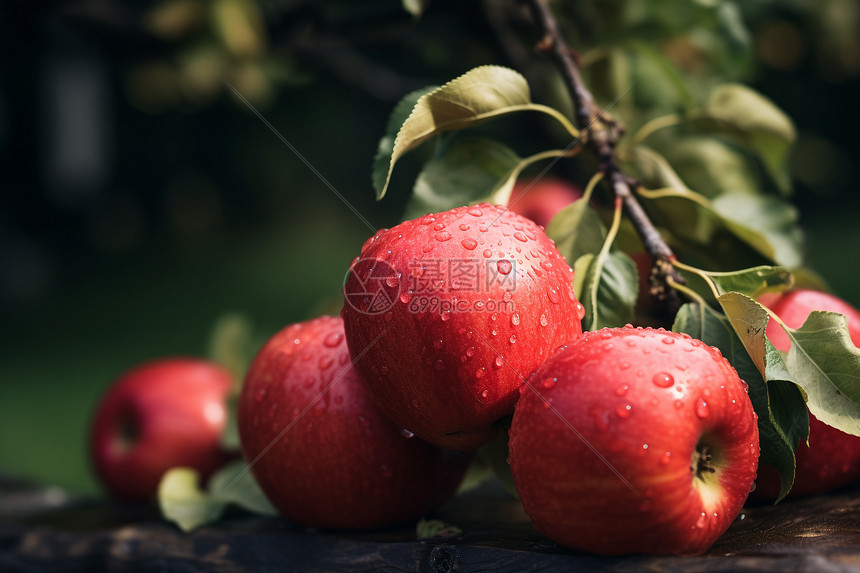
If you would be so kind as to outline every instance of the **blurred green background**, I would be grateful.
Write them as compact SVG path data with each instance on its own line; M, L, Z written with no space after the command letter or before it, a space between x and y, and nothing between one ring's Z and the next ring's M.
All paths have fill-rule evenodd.
M212 324L227 311L244 313L260 341L286 324L340 308L338 297L347 266L374 228L397 223L418 165L407 160L396 169L390 196L377 204L370 182L370 166L389 111L409 90L446 81L477 65L493 63L517 67L533 82L535 100L562 105L553 70L536 55L516 2L431 0L421 18L410 15L399 0L329 1L174 0L81 2L10 3L0 8L0 157L2 168L0 223L0 472L89 492L97 491L86 458L87 424L99 395L115 376L136 362L163 355L204 355ZM793 118L800 134L791 161L796 203L807 235L807 259L839 295L860 307L860 274L854 252L860 245L858 106L860 99L860 6L851 0L756 2L631 0L556 4L573 44L593 53L620 44L632 54L648 45L662 63L692 76L745 81L771 98ZM532 124L512 122L501 127L503 135L525 146L553 137ZM653 66L639 68L634 89L660 97L668 75ZM322 180L233 93L225 81L241 93L326 180ZM586 176L575 167L561 167L558 172L583 182ZM367 225L328 187L334 187L367 221Z

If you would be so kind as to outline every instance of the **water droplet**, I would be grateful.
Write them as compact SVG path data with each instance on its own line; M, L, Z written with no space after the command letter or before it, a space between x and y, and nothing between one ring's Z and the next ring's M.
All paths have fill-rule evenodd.
M331 332L327 334L323 341L324 345L330 348L334 348L338 346L342 342L344 337L342 332Z
M505 302L506 303L511 301L512 297L512 295L510 291L505 291L503 295L503 302Z
M661 464L665 465L669 463L671 455L671 452L667 451L666 451L662 457L660 459Z
M321 370L325 370L331 367L334 361L332 357L328 356L322 356L319 360L319 367Z
M511 315L511 322L514 326L518 326L520 323L520 315L515 312L515 313Z
M700 398L698 399L695 409L696 414L699 418L704 419L708 417L710 413L708 404L706 403L704 399Z
M435 222L435 217L431 216L426 216L419 219L419 222L423 225L429 225Z
M407 304L412 300L413 296L411 292L405 292L401 294L399 298L402 303Z
M471 358L475 353L475 348L472 346L470 346L466 351L466 355Z
M393 313L390 311L384 315L384 319L386 322L390 322L391 321L393 317Z
M544 269L548 271L552 268L552 263L546 260L541 260L540 262L540 266Z
M452 237L450 233L446 231L440 231L436 233L435 233L434 237L437 241L442 242L449 241Z
M436 370L439 371L444 370L444 362L440 359L438 360L436 360L435 365Z
M459 226L459 229L462 231L467 231L470 229L470 225L463 223L462 222Z
M492 337L493 336L496 336L498 334L497 330L493 329L491 332Z
M547 295L551 303L555 304L559 303L560 299L560 297L557 290L551 287L548 290Z
M385 282L388 287L393 288L397 287L399 283L399 277L396 275L390 275L386 278Z
M380 367L380 372L383 376L387 375L388 371L388 367L384 365Z
M666 388L673 386L674 382L674 379L672 375L664 372L656 373L652 378L652 382L659 387Z
M509 342L512 344L516 343L516 337L515 335L511 335L509 339Z
M443 312L440 318L443 322L447 322L450 318L450 312Z
M552 377L554 378L547 378L542 381L541 385L546 389L550 389L554 387L556 385L557 381L557 377Z
M497 269L499 273L503 275L507 275L511 272L512 268L512 262L506 259L500 259L497 263Z
M696 528L700 529L704 528L704 527L706 523L706 515L703 511L698 518L695 525Z
M475 249L476 248L478 244L476 240L470 239L464 239L460 242L464 249L470 250L470 251Z
M513 235L515 239L519 241L524 243L528 241L528 240L527 236L523 233L519 231L518 231L513 234Z
M589 407L588 414L593 418L596 428L603 433L609 429L609 421L605 411L596 405Z
M757 486L755 482L754 481L751 485L750 489L750 493L754 492L755 491Z
M486 389L482 391L481 395L483 398L487 398L489 393Z
M476 370L475 375L475 377L479 379L483 378L483 377L485 373L485 368L481 367L480 369Z
M401 427L402 428L399 428L400 433L406 438L409 439L414 437L414 433L405 428Z
M604 340L609 340L613 338L614 336L612 332L608 330L600 330L598 334L599 338L603 339Z
M615 391L616 395L620 397L625 395L629 392L629 387L626 383L622 385L618 386Z
M301 343L301 339L299 338L297 338L293 340L293 342L295 345L299 345Z
M435 245L430 243L428 243L422 246L422 252L426 254L427 253L431 252L435 247Z
M476 217L480 217L484 214L481 208L477 206L471 206L467 211L468 214Z
M480 300L475 302L475 306L476 310L481 311L484 309L485 304L484 302Z
M501 356L497 356L495 359L494 363L496 367L500 367L503 365L504 361L503 357Z
M624 405L620 406L616 409L616 414L621 418L627 418L631 415L632 407L629 403Z
M492 255L492 251L489 249L485 249L482 254L486 258L490 258Z
M439 340L434 340L433 345L435 349L440 350L443 346L444 344L442 339L437 339Z
M675 343L675 342L674 338L670 337L665 337L660 340L663 344L670 345Z
M583 319L585 315L585 311L583 306L581 303L577 302L575 306L576 315L578 320L582 320Z

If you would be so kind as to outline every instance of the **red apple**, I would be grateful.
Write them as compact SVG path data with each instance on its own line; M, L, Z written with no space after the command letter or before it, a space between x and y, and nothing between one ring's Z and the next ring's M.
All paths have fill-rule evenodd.
M184 466L197 469L205 479L232 457L220 447L220 440L227 418L226 401L233 382L229 372L215 363L195 358L167 358L144 363L122 374L107 391L96 410L90 437L91 457L97 475L114 497L127 500L146 500L154 497L163 472L173 467Z
M759 452L757 419L743 383L719 351L685 335L659 330L626 327L585 333L551 358L531 376L516 407L510 430L510 459L514 480L524 507L538 530L562 545L598 554L700 554L709 548L739 514L755 478Z
M541 226L546 227L552 219L559 211L572 202L582 197L582 191L577 187L562 179L553 177L543 177L536 180L527 178L517 180L512 191L508 205L509 209L530 219Z
M796 452L796 472L794 484L789 495L795 497L823 493L846 485L860 479L860 438L843 432L822 422L810 413L809 422L810 426L809 445L800 444ZM839 298L826 293L805 289L799 289L782 294L768 294L759 298L759 302L768 307L791 328L798 328L803 324L811 311L816 310L837 312L846 315L850 335L854 345L860 347L860 311ZM773 501L777 498L780 488L780 477L774 468L762 466L753 496L757 500ZM788 352L791 342L784 330L772 319L768 323L766 335L777 349Z
M468 452L487 442L496 431L495 422L513 411L519 385L559 346L580 333L583 310L572 289L573 272L543 230L533 222L500 206L483 205L467 206L405 222L389 230L383 230L367 241L351 267L344 289L346 303L342 309L347 342L356 365L381 410L396 423L435 445Z
M303 526L331 529L367 529L387 526L414 519L444 502L454 493L465 472L469 457L444 451L410 435L388 420L376 407L351 364L340 318L323 317L285 328L273 336L258 353L248 371L238 405L238 421L242 450L258 483L275 507L288 519Z

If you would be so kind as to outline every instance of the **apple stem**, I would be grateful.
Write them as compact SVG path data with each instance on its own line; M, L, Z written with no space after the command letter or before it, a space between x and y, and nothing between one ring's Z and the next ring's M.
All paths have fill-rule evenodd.
M680 300L675 290L667 287L666 277L670 277L676 283L685 284L685 280L671 264L676 258L672 250L662 237L638 201L633 191L639 187L639 182L625 174L618 165L615 147L626 130L604 110L600 109L582 79L577 55L567 43L560 31L556 20L545 0L524 0L531 10L537 28L542 37L537 47L539 51L550 55L555 61L571 96L577 123L580 127L582 140L597 155L599 167L614 196L622 201L626 214L639 235L645 249L652 261L652 269L649 279L652 295L671 309L680 308Z
M712 465L713 457L709 450L708 446L706 446L697 447L694 453L692 463L690 469L695 476L702 478L705 473L716 473L716 468Z

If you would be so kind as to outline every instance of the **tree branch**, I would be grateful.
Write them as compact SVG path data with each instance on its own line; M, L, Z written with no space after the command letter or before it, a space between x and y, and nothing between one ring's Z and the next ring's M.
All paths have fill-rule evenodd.
M577 56L567 43L560 31L556 20L545 0L523 0L530 9L537 28L542 37L537 48L554 59L561 73L572 99L577 121L586 143L597 156L599 166L614 196L622 201L626 213L641 239L646 251L652 259L652 269L650 280L653 294L673 306L679 305L676 292L666 286L666 277L671 276L673 280L683 284L684 279L671 264L675 257L674 253L658 232L633 193L638 183L623 173L618 164L614 149L624 130L606 111L599 108L582 78Z

